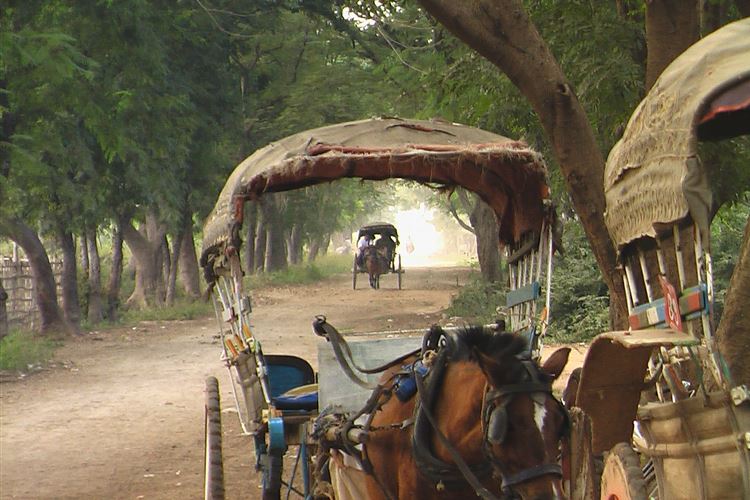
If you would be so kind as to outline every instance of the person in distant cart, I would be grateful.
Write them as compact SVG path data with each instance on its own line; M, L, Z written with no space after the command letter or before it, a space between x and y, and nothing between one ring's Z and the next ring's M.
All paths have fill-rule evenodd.
M363 266L363 260L362 262L363 257L364 249L368 246L372 245L373 240L372 236L368 234L364 234L359 240L357 246L356 261L358 266Z

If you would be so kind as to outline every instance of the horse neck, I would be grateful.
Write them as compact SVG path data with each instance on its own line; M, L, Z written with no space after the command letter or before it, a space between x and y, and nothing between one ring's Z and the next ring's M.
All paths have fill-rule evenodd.
M449 363L446 368L441 389L436 397L435 405L433 410L438 422L439 429L457 449L462 456L467 458L469 463L474 463L482 458L482 442L483 438L481 422L481 415L482 403L485 389L486 379L480 368L474 363L466 361ZM433 448L438 458L447 462L453 461L450 455L437 438L433 438Z

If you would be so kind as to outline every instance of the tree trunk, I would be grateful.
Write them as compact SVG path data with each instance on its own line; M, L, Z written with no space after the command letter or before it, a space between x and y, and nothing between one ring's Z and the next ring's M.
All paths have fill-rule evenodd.
M70 231L62 228L58 230L58 243L62 249L63 257L63 262L61 280L61 298L63 314L67 321L78 331L80 327L81 311L78 292L77 262L74 238Z
M171 260L170 245L165 232L165 233L161 240L160 248L157 265L160 270L157 282L157 293L158 297L157 302L161 301L163 303L166 299L167 284L168 284L171 266Z
M103 320L103 302L101 280L101 264L97 239L97 230L94 226L92 229L86 231L86 238L88 246L89 263L88 276L88 288L89 292L88 309L88 321L91 325L95 325L99 323Z
M89 261L88 248L87 237L85 231L80 237L80 245L79 245L81 253L81 268L83 271L83 279L86 280L87 278L87 271L89 268Z
M159 284L162 271L162 253L163 243L166 231L164 224L158 223L156 216L153 212L149 212L146 217L146 237L134 228L131 222L124 223L122 228L124 240L133 254L136 269L135 278L135 289L127 301L128 305L139 309L163 304L163 296L159 292Z
M302 233L299 223L292 226L287 243L288 253L288 264L295 265L300 263L302 259Z
M273 196L266 196L266 202L263 206L263 218L265 222L266 232L267 236L264 269L266 272L270 272L285 269L287 264L286 249L284 234L284 228L279 211L280 199L278 194Z
M561 170L577 214L580 218L603 278L610 292L612 306L622 311L619 317L627 317L623 284L618 275L615 248L612 244L603 219L605 204L603 192L603 174L604 160L585 112L555 59L529 18L520 0L478 0L471 2L457 2L453 0L419 0L420 4L435 18L463 41L502 70L527 98L541 121Z
M174 304L176 284L178 271L179 254L184 238L184 224L175 236L172 242L172 246L169 271L166 288L165 301L168 306Z
M498 243L499 239L499 232L497 220L493 210L483 201L477 195L475 201L474 209L470 215L470 221L473 227L477 246L477 254L481 273L484 280L488 282L495 283L501 281L502 277L500 265L500 256Z
M646 79L645 86L646 92L650 89L666 67L679 55L699 39L699 0L647 0L646 5L646 29L647 51Z
M309 245L308 254L307 258L308 262L312 262L318 257L325 242L329 241L331 235L325 234L317 234L310 239Z
M253 201L245 204L245 219L244 224L246 228L245 254L244 256L245 268L248 273L254 272L255 268L255 242L257 233L258 215L257 202Z
M34 231L19 219L0 219L0 234L4 235L21 246L30 262L32 277L35 283L37 304L41 315L41 333L46 335L63 334L72 334L76 331L65 319L57 301L56 286L53 273L45 248Z
M197 300L201 295L200 276L198 261L193 234L193 222L191 217L188 217L185 227L185 234L180 247L178 268L180 281L187 296Z
M254 263L253 268L255 272L263 271L265 263L266 246L267 238L267 218L265 206L269 203L265 196L258 201L258 218L254 251Z
M746 224L744 235L739 254L730 282L724 304L724 309L720 324L717 331L719 349L728 365L732 378L732 386L745 385L750 386L750 365L747 361L747 356L750 351L750 316L745 309L750 302L750 219Z
M118 220L114 231L112 245L112 263L107 290L107 316L108 320L113 322L117 320L117 314L119 306L119 297L121 281L123 269L123 252L122 221Z
M9 334L9 325L7 315L7 303L8 295L4 288L2 283L2 279L0 277L0 341L4 338Z

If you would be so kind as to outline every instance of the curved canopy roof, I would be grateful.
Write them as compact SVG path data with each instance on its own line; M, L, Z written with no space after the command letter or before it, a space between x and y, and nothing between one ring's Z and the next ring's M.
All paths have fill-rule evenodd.
M396 227L389 223L383 222L375 222L363 226L359 229L358 234L358 238L367 235L373 236L378 235L393 235L398 241L398 232Z
M239 245L238 230L241 224L242 204L247 200L256 199L265 193L289 190L348 177L376 180L400 178L447 186L461 186L476 193L494 209L500 224L500 241L506 243L517 241L527 231L539 231L543 218L547 216L545 201L548 197L547 172L541 156L524 144L480 129L452 123L391 118L376 118L333 125L298 133L260 149L243 161L230 176L204 226L203 248L201 261L205 265L208 256L219 252L222 248Z
M605 171L604 188L607 206L605 220L612 239L619 248L642 236L655 236L655 226L681 220L689 214L699 227L703 235L707 235L710 222L712 197L707 178L697 155L697 140L721 139L750 132L748 113L750 105L750 18L725 26L691 46L668 66L632 115L622 138L610 152Z

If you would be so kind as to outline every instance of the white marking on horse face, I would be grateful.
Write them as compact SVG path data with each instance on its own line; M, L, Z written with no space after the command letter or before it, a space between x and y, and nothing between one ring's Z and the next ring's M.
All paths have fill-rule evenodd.
M540 434L544 435L543 428L546 415L547 412L546 407L538 402L534 401L534 419L537 426L540 432Z

